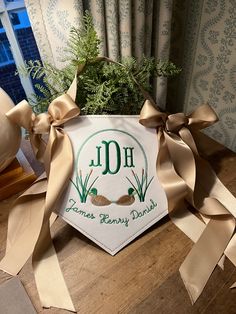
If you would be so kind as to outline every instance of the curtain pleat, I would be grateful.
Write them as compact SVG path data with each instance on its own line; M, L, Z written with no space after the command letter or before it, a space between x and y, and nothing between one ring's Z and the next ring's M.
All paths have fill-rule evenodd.
M108 56L113 59L116 60L120 57L119 36L119 22L118 5L118 1L114 0L106 0L104 1L105 5L105 10L106 30L107 52Z
M133 51L133 55L139 60L140 60L144 53L145 35L145 0L135 0L137 1L133 1L133 40L134 44Z
M156 21L154 33L155 35L154 39L155 47L154 55L156 59L167 60L169 59L170 44L171 28L172 6L172 0L159 0L157 6L155 12L154 11L155 16L154 20ZM157 77L154 81L154 92L157 104L162 108L165 109L166 105L167 85L167 79L163 77Z
M146 0L145 13L145 41L144 52L145 56L150 57L152 52L151 50L152 48L152 41L153 25L154 21L153 20L153 0Z
M129 0L119 0L119 26L120 52L120 56L121 58L131 56L132 54L132 10L131 1Z
M107 44L106 35L105 16L105 11L104 2L103 0L99 0L93 1L95 0L90 0L85 2L86 7L87 7L91 14L92 15L94 24L99 38L101 39L100 52L101 55L107 55Z

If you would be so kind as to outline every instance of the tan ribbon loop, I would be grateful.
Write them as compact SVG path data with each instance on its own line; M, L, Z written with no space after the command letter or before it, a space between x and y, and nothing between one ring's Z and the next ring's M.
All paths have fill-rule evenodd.
M205 197L207 198L204 198L203 204L201 208L199 208L199 212L204 215L209 216L229 215L231 216L228 210L215 198L209 197ZM215 218L217 218L216 216Z
M151 103L146 100L140 114L140 123L146 127L156 128L159 145L159 150L157 160L157 174L166 193L168 201L168 208L170 217L175 224L179 228L196 243L184 261L180 268L180 273L192 301L195 302L201 293L213 270L218 262L222 266L224 252L232 261L236 266L236 254L232 252L236 245L236 237L232 237L235 229L236 205L236 200L232 195L223 185L219 180L207 162L200 157L193 137L191 132L194 130L199 130L211 125L217 121L217 116L210 106L206 104L199 107L191 114L187 116L181 113L171 115L163 114L153 107ZM198 214L202 215L207 224L205 225L199 216L192 214L189 210L189 205L193 206ZM230 202L226 200L230 198Z
M33 125L34 118L35 120L35 115L32 111L32 108L31 108L26 100L22 100L17 106L13 107L10 111L6 113L6 115L11 121L20 126L30 131L31 133ZM24 112L24 114L21 113Z
M73 99L67 94L66 94L59 96L57 99L53 100L48 109L48 113L52 118L53 116L52 125L54 126L58 126L65 123L66 122L72 118L80 113L80 110L77 106L75 109L75 104Z
M212 108L207 104L202 104L204 105L199 106L195 111L188 116L189 123L188 123L191 128L192 129L196 129L198 130L203 129L213 124L218 121L218 118L216 114Z
M167 118L167 114L159 111L155 108L153 107L152 103L148 100L146 100L142 108L140 113L140 117L139 122L146 127L151 128L156 128L160 126L164 126Z
M53 307L63 308L71 311L75 310L62 274L50 234L50 224L55 218L52 213L57 201L67 185L73 169L73 153L70 141L68 137L62 129L61 125L71 119L79 115L80 111L72 99L76 94L76 78L72 84L67 93L54 100L49 106L48 112L35 116L32 109L26 101L20 103L7 113L8 118L20 126L27 128L30 134L31 143L37 158L44 162L46 174L34 182L32 186L21 196L17 200L10 212L9 216L6 254L0 263L0 269L14 275L18 273L31 255L35 278L41 302L44 307ZM46 144L41 136L46 133L50 133Z

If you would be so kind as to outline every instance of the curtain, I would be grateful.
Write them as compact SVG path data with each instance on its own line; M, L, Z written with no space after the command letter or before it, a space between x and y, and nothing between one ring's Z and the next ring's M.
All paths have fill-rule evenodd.
M214 108L221 120L207 131L210 136L236 151L236 60L235 56L236 36L236 0L230 0L130 0L68 0L64 1L56 0L25 0L25 2L37 44L43 61L49 61L59 68L63 66L63 50L69 35L69 31L72 26L80 27L83 14L87 9L91 12L97 32L102 41L99 54L115 59L132 55L139 59L142 55L151 56L165 60L169 59L182 67L182 73L176 78L169 80L167 90L167 80L159 77L154 83L154 95L159 106L171 112L183 111L189 112L202 103L207 102Z
M215 124L207 130L207 134L219 142L236 152L236 0L184 0L182 1L174 1L172 14L172 21L173 21L170 58L183 68L182 73L176 79L171 81L168 87L168 96L167 98L168 108L171 112L182 111L189 112L201 104L207 102L211 105L216 112L219 118L219 122Z

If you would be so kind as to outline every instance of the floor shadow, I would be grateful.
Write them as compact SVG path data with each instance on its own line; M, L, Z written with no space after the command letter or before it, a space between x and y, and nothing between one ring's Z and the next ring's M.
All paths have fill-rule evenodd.
M77 239L81 241L98 249L103 251L103 249L99 247L96 243L92 242L89 238L84 235L72 226L67 223L65 223L65 225L57 231L53 237L53 241L56 251L58 252L62 251L69 242L76 238Z
M204 156L203 158L209 162L216 174L219 174L222 170L223 165L223 161L233 158L235 158L235 153L231 151L226 149L222 149L221 151L218 151L213 154L212 154L209 156ZM235 161L236 163L236 158Z
M100 251L104 252L104 250L99 246L80 232L72 226L66 223L65 224L65 225L57 231L53 237L53 241L56 251L58 252L62 251L69 242L76 238L88 245L90 245L94 247ZM142 237L156 229L167 223L170 219L167 215L153 225L141 234L128 244L129 245L136 241L137 241ZM125 247L121 249L121 250L125 249Z

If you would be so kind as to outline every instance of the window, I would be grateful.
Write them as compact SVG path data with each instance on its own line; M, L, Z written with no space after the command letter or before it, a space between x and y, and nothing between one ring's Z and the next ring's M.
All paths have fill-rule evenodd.
M10 49L9 42L6 40L4 40L0 42L0 65L4 65L12 63L14 63L14 60Z
M36 59L41 59L34 38L28 17L24 2L24 0L0 0L0 85L11 97L16 104L23 99L30 98L34 91L31 79L27 77L19 76L15 75L16 70L19 66L23 65L25 60Z
M16 13L11 13L9 14L12 25L18 25L20 24L20 20L18 14ZM0 30L3 29L3 26L0 20Z
M14 25L19 25L20 24L19 15L16 13L10 13L10 18L13 26Z

